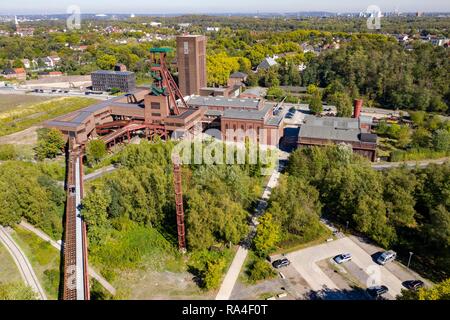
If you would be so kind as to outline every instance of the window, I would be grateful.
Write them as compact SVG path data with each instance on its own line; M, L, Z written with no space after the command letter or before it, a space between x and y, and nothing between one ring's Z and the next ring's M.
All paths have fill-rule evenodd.
M152 113L152 116L155 117L161 117L161 114L159 113Z
M151 109L155 110L159 110L160 108L160 103L156 102L152 102L151 105Z

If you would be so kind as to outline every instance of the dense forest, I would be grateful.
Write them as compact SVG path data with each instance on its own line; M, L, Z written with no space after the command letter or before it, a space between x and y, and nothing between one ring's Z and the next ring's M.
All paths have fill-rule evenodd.
M406 259L410 250L416 254L411 267L436 280L448 279L450 272L450 213L450 165L432 165L424 169L415 169L399 168L386 171L382 173L373 170L368 162L353 153L342 145L337 147L300 149L292 154L286 173L289 193L302 193L308 190L306 199L299 202L278 202L278 191L269 209L273 216L290 230L289 224L294 223L295 219L286 219L286 214L292 214L292 210L303 210L304 221L310 221L298 229L302 234L314 233L317 228L318 207L322 206L322 215L343 226L348 223L350 228L368 237L385 248L397 250L400 259ZM284 188L282 183L280 191Z
M450 52L443 47L434 47L429 44L418 44L410 52L395 42L380 40L355 39L338 50L329 51L312 60L305 72L303 78L305 84L315 83L323 87L328 87L335 91L346 91L355 97L361 96L376 106L382 106L393 109L402 109L423 110L433 112L447 112L450 98Z

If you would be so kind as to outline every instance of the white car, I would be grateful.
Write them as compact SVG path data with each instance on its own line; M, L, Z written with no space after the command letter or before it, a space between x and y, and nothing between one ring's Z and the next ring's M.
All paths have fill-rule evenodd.
M343 253L345 254L341 254L334 257L333 259L337 264L341 264L347 262L351 260L352 256L350 253Z

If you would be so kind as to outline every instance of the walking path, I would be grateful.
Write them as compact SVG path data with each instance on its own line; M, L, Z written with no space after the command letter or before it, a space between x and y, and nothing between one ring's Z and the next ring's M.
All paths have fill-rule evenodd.
M26 222L22 221L20 224L22 227L35 234L39 237L45 241L49 242L50 244L58 250L61 250L61 245L52 239L47 235L45 233ZM117 294L116 293L116 289L105 279L93 269L90 266L88 267L89 275L98 281L107 291L113 295Z
M47 297L43 289L40 284L36 275L29 261L23 252L6 230L3 226L0 226L0 241L4 244L6 248L13 258L21 274L23 279L27 285L31 287L38 295L41 300L47 300Z
M416 168L414 167L424 168L432 164L442 165L443 164L447 162L450 158L446 157L446 158L439 159L415 161L394 162L390 163L372 163L372 168L379 171L405 166L408 168Z
M280 161L278 165L274 170L259 202L252 220L251 231L247 239L241 244L225 277L217 295L215 299L218 300L229 300L243 265L246 259L253 238L256 233L257 219L260 216L264 213L267 207L267 201L269 200L271 192L278 184L280 174L284 166ZM287 156L283 153L280 158L280 160L284 159Z

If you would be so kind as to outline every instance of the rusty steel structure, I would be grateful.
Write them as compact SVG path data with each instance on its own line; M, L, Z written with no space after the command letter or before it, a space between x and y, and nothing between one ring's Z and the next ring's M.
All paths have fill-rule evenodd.
M167 54L172 51L170 48L150 48L151 56L151 75L154 80L153 84L151 89L153 94L157 96L162 95L167 96L169 101L168 105L172 114L175 115L179 115L180 111L178 107L177 98L179 100L184 108L189 109L189 107L184 98L178 86L172 76L167 66L166 60Z
M82 155L81 150L74 147L73 139L69 139L66 155L67 155L66 200L65 223L65 231L63 249L63 262L64 270L62 300L89 300L90 296L89 281L88 274L86 225L79 214L79 203L82 197L83 191L82 180L83 182L82 167Z
M176 213L178 240L178 244L180 252L186 252L186 244L185 229L184 206L183 201L182 182L181 167L181 163L179 157L172 157L173 165L174 185L175 195Z

